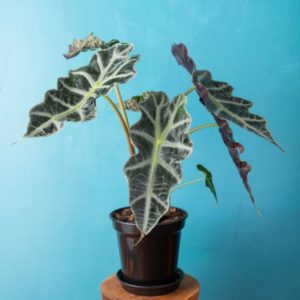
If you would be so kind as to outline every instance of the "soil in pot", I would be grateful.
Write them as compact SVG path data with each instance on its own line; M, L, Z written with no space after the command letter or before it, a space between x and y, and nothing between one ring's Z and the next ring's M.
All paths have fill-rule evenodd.
M186 217L186 212L178 208L174 207L171 207L168 212L160 219L159 224L165 224L169 223L182 219ZM119 221L129 223L135 223L135 217L131 209L129 208L123 208L123 209L114 213L113 214L113 218L114 218Z

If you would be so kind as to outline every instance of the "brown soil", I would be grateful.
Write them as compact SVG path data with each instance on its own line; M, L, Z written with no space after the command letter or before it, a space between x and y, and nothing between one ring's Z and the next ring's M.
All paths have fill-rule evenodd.
M175 221L181 219L185 216L185 213L181 210L177 208L170 208L168 212L160 219L159 224L162 224ZM124 208L122 211L116 212L113 216L115 219L120 221L130 223L134 223L135 221L135 217L130 208Z

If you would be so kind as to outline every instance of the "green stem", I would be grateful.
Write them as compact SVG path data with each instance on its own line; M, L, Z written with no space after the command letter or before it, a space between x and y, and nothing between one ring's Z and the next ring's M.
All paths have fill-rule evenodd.
M189 130L189 134L192 134L198 131L199 130L205 129L206 128L215 127L219 126L215 123L210 123L208 124L200 125L193 128Z
M107 102L112 108L116 114L123 128L128 145L131 156L135 155L135 151L130 139L129 130L119 110L115 104L109 96L105 95L104 94L104 98Z
M119 87L117 83L116 84L115 82L114 87L118 101L121 111L122 116L126 124L127 128L129 128L129 123L126 111L124 104Z
M186 96L196 89L196 86L193 86L191 87L184 92L183 94Z
M171 192L173 192L179 189L184 187L204 180L203 178L199 178L192 180L182 184L176 185L173 189L172 187Z

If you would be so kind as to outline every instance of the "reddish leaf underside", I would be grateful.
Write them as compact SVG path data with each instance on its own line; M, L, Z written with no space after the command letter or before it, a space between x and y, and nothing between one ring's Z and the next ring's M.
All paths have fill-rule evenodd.
M182 65L191 75L195 69L196 71L196 66L194 62L188 55L188 53L187 49L184 44L174 44L172 47L172 53L176 60L177 60L178 64Z
M251 166L245 161L241 161L240 155L244 150L244 146L234 140L233 133L227 121L220 118L214 114L212 114L218 126L223 141L227 147L230 155L239 173L245 187L250 197L252 202L255 203L255 199L252 193L251 188L248 182L248 174L251 170ZM198 82L193 82L196 86L196 90L200 98L200 102L205 106L205 101L207 98L207 92L205 88L202 84Z
M251 190L251 188L248 183L247 178L248 173L251 171L251 166L245 161L241 161L240 159L240 155L244 150L244 148L242 144L235 142L234 138L233 137L233 133L227 121L214 116L215 120L218 125L220 133L224 142L227 147L231 157L239 172L241 178L245 187L248 192L253 203L255 202L255 200Z

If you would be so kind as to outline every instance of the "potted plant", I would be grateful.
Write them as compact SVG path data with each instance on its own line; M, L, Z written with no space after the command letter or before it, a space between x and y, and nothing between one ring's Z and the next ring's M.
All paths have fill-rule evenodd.
M130 153L130 157L123 168L129 183L129 207L119 208L112 212L110 216L118 236L122 268L117 274L124 287L131 292L144 295L154 295L166 293L176 289L184 275L177 265L180 236L187 214L184 210L170 206L170 192L194 182L188 182L180 185L182 178L181 161L192 153L191 135L197 131L209 127L217 127L233 161L237 168L244 185L253 203L255 203L247 178L250 168L248 163L239 159L244 147L234 139L228 120L264 138L279 147L266 127L266 120L249 112L252 102L232 95L233 88L227 83L213 80L209 71L198 70L193 60L189 57L187 49L184 44L173 44L172 53L178 63L186 69L191 76L192 86L177 96L171 101L164 92L149 91L125 101L123 101L118 84L124 84L136 74L135 65L139 59L139 55L130 55L133 45L115 40L105 42L90 34L83 40L74 40L65 57L69 59L83 51L92 50L96 51L87 65L78 69L70 71L67 77L58 78L57 88L46 91L43 102L30 109L30 120L25 137L33 137L48 136L60 130L66 121L80 122L90 120L96 117L96 100L101 97L109 104L116 114L124 130ZM216 123L196 126L190 129L191 118L186 108L187 96L194 91L199 95L199 102L213 117ZM205 183L217 201L217 196L210 171L200 164L196 168L205 175ZM140 113L140 120L131 126L128 121L126 109ZM114 88L117 101L112 100L109 94Z

